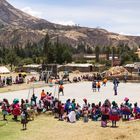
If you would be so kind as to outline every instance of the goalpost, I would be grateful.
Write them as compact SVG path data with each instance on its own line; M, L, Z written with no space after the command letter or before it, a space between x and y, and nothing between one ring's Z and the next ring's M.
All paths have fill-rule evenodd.
M52 83L39 82L35 83L32 83L32 84L29 89L28 94L27 100L28 98L29 100L30 94L34 94L35 92L35 88L39 88L37 87L34 86L36 85L41 85L41 87L46 87L47 86L51 88L54 87L53 94L54 97L56 97L56 91L59 89L59 84L53 83ZM57 94L58 94L57 98L59 99L59 91Z

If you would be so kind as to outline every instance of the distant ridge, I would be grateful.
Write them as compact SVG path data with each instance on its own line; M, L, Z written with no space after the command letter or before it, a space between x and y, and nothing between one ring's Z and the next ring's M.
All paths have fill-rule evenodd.
M57 39L58 35L61 42L71 44L72 46L76 46L78 44L84 43L91 47L100 46L117 46L122 43L127 44L130 48L137 47L137 49L140 45L140 37L138 36L131 36L121 35L116 33L108 32L107 30L96 28L81 27L75 26L65 26L52 23L46 20L37 18L23 12L15 8L5 0L0 0L0 44L5 46L8 47L15 45L22 46L23 48L28 41L33 42L38 42L43 39L46 33L49 32L50 37L52 41Z

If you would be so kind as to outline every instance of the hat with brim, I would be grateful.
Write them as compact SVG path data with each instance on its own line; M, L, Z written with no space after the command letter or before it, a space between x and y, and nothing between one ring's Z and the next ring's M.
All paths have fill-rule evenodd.
M87 102L87 99L85 98L82 100L85 102Z
M14 104L19 103L19 99L15 98L13 101Z
M112 101L112 105L115 106L116 104L116 102L114 101Z
M128 101L129 100L126 96L124 100L124 101Z

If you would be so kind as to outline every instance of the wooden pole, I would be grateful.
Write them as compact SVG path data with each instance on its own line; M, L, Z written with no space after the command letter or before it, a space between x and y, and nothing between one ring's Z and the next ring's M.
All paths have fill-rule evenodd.
M58 101L60 97L59 88L59 84L58 86Z

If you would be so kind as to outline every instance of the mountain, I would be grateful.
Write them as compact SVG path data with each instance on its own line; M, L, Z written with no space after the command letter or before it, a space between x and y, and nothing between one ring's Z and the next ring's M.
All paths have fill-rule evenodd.
M70 44L76 48L77 44L85 43L89 46L93 47L98 45L99 46L110 46L108 45L116 46L119 44L124 43L129 45L129 47L139 47L140 45L140 37L136 36L130 36L122 35L110 32L107 31L107 30L95 28L91 28L75 26L65 26L52 23L43 19L40 19L27 14L14 7L5 0L0 0L0 44L5 46L8 47L15 45L17 45L23 47L26 45L28 41L32 42L36 42L36 43L43 39L47 32L48 33L49 33L51 40L55 41L59 35L59 39L61 42Z

